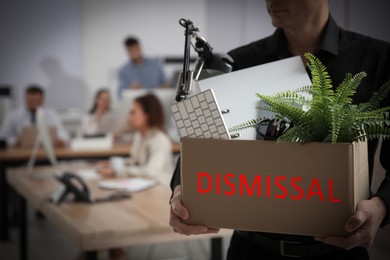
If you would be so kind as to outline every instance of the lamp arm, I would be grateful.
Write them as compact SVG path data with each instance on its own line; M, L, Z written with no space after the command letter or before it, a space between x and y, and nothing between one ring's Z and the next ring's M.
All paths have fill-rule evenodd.
M190 89L192 78L192 74L190 70L189 71L190 61L191 39L194 33L198 31L198 28L194 27L193 22L189 20L184 19L180 19L179 24L185 28L185 37L184 56L183 69L181 75L179 79L180 82L178 83L176 96L175 99L178 102L186 98L190 91Z
M213 49L206 39L198 35L199 29L193 25L193 21L181 18L179 21L180 25L185 28L185 36L184 55L183 68L178 80L176 88L177 88L175 99L176 102L179 102L186 98L190 93L193 80L198 80L199 80L202 69L212 69L220 72L221 73L227 73L232 71L232 65L234 62L230 56L226 54L213 54ZM196 75L194 79L194 71L190 70L190 56L191 46L193 46L195 51L198 53L198 57L195 68L197 71ZM195 44L190 43L193 37L195 40Z

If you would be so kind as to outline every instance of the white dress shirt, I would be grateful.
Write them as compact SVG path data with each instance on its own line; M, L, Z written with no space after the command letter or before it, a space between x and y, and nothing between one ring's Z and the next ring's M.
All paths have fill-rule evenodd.
M20 138L23 127L28 127L33 125L31 121L31 112L26 108L18 108L7 113L3 121L0 131L0 137L6 139L8 145L15 145L19 138ZM52 109L48 108L44 108L44 116L48 126L52 126L56 128L57 134L57 138L66 142L69 141L69 136L63 125L61 120L57 112Z
M169 184L172 175L173 169L172 143L167 135L163 132L157 129L150 130L143 136L138 132L135 133L131 148L130 166L125 167L124 171L117 172L117 176L136 176L156 179L162 183Z

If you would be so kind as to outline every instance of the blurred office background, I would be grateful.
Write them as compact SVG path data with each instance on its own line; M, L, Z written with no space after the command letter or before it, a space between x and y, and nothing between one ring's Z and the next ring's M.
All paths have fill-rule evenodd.
M178 23L179 18L190 18L200 29L200 33L207 38L216 51L226 51L269 35L274 31L263 0L117 0L113 1L101 0L1 0L0 5L0 121L6 110L23 104L23 91L25 86L31 83L35 83L45 86L47 91L46 103L59 111L65 122L70 127L89 106L96 89L102 86L108 86L115 94L117 86L117 69L128 60L122 44L124 38L129 35L135 35L140 39L145 56L159 58L163 63L168 79L173 79L175 71L180 70L184 43L183 29ZM390 35L388 30L390 1L382 0L330 0L332 14L341 27L390 42ZM383 238L374 246L385 255L385 247L389 248L389 244L385 242L387 236L383 230L379 237ZM379 166L377 166L378 176L384 176ZM374 184L380 183L380 177Z
M263 1L255 0L200 0L196 1L184 0L118 0L114 1L96 0L69 0L65 1L39 0L34 1L20 0L2 0L0 6L0 34L2 39L0 43L0 86L11 86L13 106L20 105L24 87L32 82L45 86L48 91L47 104L57 109L86 108L97 88L105 85L115 90L117 70L128 59L121 44L126 35L135 35L141 39L145 55L160 58L166 64L165 69L169 79L174 71L180 69L180 64L168 62L173 58L182 58L184 44L183 29L178 23L179 18L191 18L216 51L225 51L266 36L272 33L273 29ZM330 0L332 13L338 23L345 28L356 31L381 39L390 41L388 30L389 17L387 12L390 2L379 0L368 1L362 0Z

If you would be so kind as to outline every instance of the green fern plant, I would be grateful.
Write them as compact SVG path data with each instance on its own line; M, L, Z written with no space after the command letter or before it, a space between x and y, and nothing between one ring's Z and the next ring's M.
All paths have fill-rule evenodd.
M271 96L256 94L267 106L257 108L275 113L277 117L293 122L294 127L291 128L278 138L279 142L286 141L307 143L305 142L332 142L330 143L361 141L376 139L382 137L385 139L390 139L390 124L389 115L390 107L381 108L380 106L383 100L388 97L390 90L390 81L384 84L371 98L367 103L362 103L358 105L352 103L352 98L363 79L367 76L365 72L361 72L355 75L347 73L343 81L334 91L331 79L326 68L319 59L307 52L304 56L309 60L308 66L311 72L312 78L312 85L303 87L293 91L280 92ZM261 119L253 119L229 129L231 131L237 131L256 126ZM308 94L313 97L309 100L304 94Z

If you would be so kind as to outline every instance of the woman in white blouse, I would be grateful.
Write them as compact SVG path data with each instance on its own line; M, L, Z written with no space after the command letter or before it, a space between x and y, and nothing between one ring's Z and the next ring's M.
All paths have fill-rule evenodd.
M131 148L130 164L122 169L115 171L111 165L101 170L101 174L108 176L136 176L156 179L163 183L168 184L170 180L173 168L172 148L172 144L168 136L163 132L164 126L164 118L162 105L156 96L152 94L147 95L136 98L130 111L128 119L128 124L131 129L135 131Z
M83 117L82 122L82 135L91 135L104 134L115 131L116 120L116 116L110 111L111 103L111 97L110 93L108 89L99 89L96 94L93 105L88 114Z

